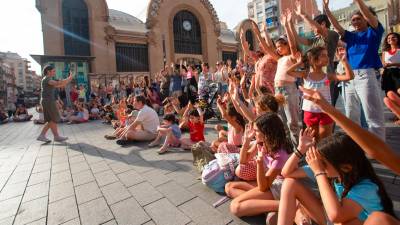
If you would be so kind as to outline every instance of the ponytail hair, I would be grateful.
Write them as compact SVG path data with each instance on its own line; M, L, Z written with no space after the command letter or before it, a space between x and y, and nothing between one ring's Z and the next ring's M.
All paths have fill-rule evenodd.
M378 192L384 212L389 214L394 217L397 218L394 212L393 204L381 180L379 179L372 166L361 147L349 136L343 133L336 133L331 136L322 140L318 145L318 149L321 154L339 173L344 190L341 197L342 199L346 197L352 187L356 185L364 179L368 179L378 186ZM346 164L351 166L351 171L342 171L341 166Z

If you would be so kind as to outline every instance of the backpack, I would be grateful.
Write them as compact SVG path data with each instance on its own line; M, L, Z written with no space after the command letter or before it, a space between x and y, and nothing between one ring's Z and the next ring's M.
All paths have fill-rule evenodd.
M218 193L225 193L225 186L227 182L234 180L235 176L235 169L238 165L239 161L239 154L235 153L231 154L221 153L216 153L216 158L207 164L204 168L202 174L202 183L206 185Z
M193 164L200 173L203 171L203 167L209 163L211 161L215 159L214 154L210 146L206 145L208 144L202 141L197 143L192 146L191 150L193 157Z

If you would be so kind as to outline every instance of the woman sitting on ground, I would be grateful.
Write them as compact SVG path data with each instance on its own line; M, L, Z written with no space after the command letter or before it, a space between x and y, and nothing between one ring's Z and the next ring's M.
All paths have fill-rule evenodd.
M27 110L25 106L21 104L22 105L19 105L14 115L13 121L16 122L21 122L30 121L33 116L33 115L28 114Z

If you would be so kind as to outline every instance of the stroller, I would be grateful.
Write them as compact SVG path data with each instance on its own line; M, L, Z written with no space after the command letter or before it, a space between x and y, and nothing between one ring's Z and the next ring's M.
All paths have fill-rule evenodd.
M198 102L199 106L204 112L204 121L206 121L212 118L216 118L220 121L221 120L221 116L216 108L216 101L218 94L218 84L216 83L211 83L208 87L206 91L199 96Z

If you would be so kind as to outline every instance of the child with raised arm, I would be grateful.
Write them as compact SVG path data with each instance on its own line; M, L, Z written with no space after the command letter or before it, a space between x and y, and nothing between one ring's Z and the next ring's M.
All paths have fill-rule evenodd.
M257 160L257 184L253 183L240 183L244 186L240 189L238 188L233 192L226 193L230 196L234 198L231 204L230 209L233 214L240 217L245 216L252 216L264 213L278 210L281 186L283 179L281 175L281 170L291 152L288 141L285 134L283 123L277 114L273 113L266 113L257 119L252 133L247 128L246 135L241 154L246 151L258 153ZM256 143L251 146L249 142L255 137Z
M292 143L297 143L298 139L299 127L298 123L299 117L299 94L296 85L296 80L294 77L287 75L287 69L293 65L296 61L297 48L295 38L292 32L296 32L293 24L291 20L292 18L292 12L287 12L281 15L281 22L284 26L288 37L288 41L284 38L279 38L276 42L277 53L282 56L278 61L276 74L275 79L275 93L283 95L285 98L284 112L286 117L291 136Z
M227 121L228 125L228 129L226 132L227 139L223 141L217 140L212 143L212 147L215 152L224 153L238 153L242 144L242 139L245 125L245 121L242 115L237 112L232 102L228 100L225 103L220 96L217 101L218 110L219 109L223 119Z
M382 211L390 215L395 216L393 209L393 205L382 183L376 174L371 164L360 146L348 135L341 133L337 133L321 141L316 148L314 145L315 141L311 129L307 128L302 134L299 143L299 147L289 159L282 170L285 180L282 188L281 197L278 214L278 225L293 224L294 219L297 208L298 202L305 208L309 216L318 224L326 224L326 217L331 222L337 224L361 224L374 212ZM314 195L312 191L299 181L296 178L309 177L317 182L322 202ZM308 165L298 168L298 161L304 157L305 154Z
M331 99L330 85L330 81L347 81L353 79L354 75L346 58L346 53L341 47L338 52L338 56L345 69L345 76L334 73L325 73L322 69L329 64L329 58L327 49L324 47L316 47L309 50L302 58L300 54L297 57L297 63L289 68L288 67L287 74L294 77L302 78L304 81L304 87L315 89L321 92L326 99ZM316 137L318 141L332 134L333 130L333 121L329 116L322 112L320 108L311 101L304 99L302 108L304 111L304 121L307 127L312 127L316 132ZM306 70L300 71L295 71L304 64Z
M186 150L188 150L196 143L201 141L205 141L204 132L204 125L203 114L204 114L199 108L195 109L192 108L190 101L189 104L184 113L182 119L182 121L179 126L181 129L185 127L189 127L190 138L181 138L181 147Z

